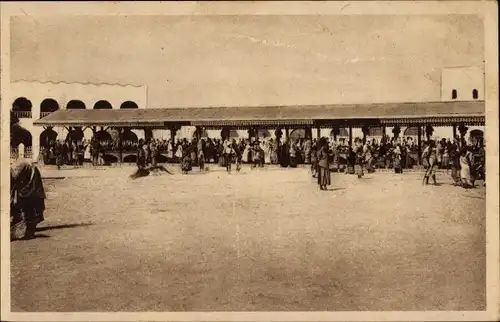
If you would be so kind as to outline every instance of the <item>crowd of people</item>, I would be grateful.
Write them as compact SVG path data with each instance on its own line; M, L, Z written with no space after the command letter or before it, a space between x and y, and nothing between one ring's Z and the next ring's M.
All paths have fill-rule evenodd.
M64 165L83 165L84 162L89 161L96 166L105 164L105 157L108 147L104 141L104 143L94 138L90 140L73 141L69 140L57 140L48 142L40 147L39 163L46 164L55 164L59 168Z
M395 173L402 173L406 169L414 167L420 160L428 172L424 180L426 184L435 182L435 169L450 169L456 183L465 186L473 186L472 179L464 181L458 179L461 169L470 169L471 173L470 177L478 177L484 180L484 145L480 142L473 145L458 137L454 139L428 140L422 142L420 157L417 143L411 137L401 138L384 136L378 139L367 139L355 138L351 146L345 139L321 138L299 138L286 140L273 138L232 138L218 139L208 138L178 139L174 142L164 139L154 139L122 142L121 148L123 153L134 153L136 162L139 167L154 166L162 160L180 164L183 173L189 173L195 166L204 171L207 163L217 164L230 172L233 164L238 172L241 168L241 164L249 164L253 167L262 167L266 164L274 164L283 167L296 167L300 164L312 165L314 176L322 171L315 167L320 160L319 153L327 155L328 169L362 177L365 172L372 172L379 168L393 169ZM94 165L104 165L106 161L106 153L112 151L116 152L119 148L115 142L98 140L94 138L89 141L55 141L41 148L41 158L45 164L55 164L59 167L64 164L80 165L89 160Z

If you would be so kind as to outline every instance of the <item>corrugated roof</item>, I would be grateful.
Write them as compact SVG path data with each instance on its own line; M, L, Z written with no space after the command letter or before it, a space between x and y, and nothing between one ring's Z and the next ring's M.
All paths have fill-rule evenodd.
M271 121L287 123L294 120L303 122L307 120L311 121L316 120L388 119L444 117L473 117L484 116L485 112L484 101L459 101L455 102L392 103L356 104L314 105L290 106L263 106L217 107L195 108L163 108L115 110L60 110L52 113L34 122L38 125L97 125L138 126L142 125L155 126L161 126L166 123L201 124L205 122L213 124L215 121L251 123L255 121L271 122Z

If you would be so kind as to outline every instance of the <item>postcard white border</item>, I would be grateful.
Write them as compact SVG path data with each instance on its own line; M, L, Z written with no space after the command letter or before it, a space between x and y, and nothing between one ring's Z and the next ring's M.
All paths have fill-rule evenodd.
M2 107L1 112L1 233L1 312L2 320L17 321L136 321L140 320L157 321L221 321L406 321L491 321L498 320L499 314L499 132L498 93L498 26L497 3L493 1L340 1L336 2L218 2L78 2L69 3L59 2L1 2L1 98L8 98L10 82L10 17L21 15L199 15L339 15L430 15L457 14L476 14L484 17L485 39L485 82L487 159L486 163L487 173L486 199L487 203L487 310L478 312L422 311L410 312L221 312L153 313L149 312L119 313L41 313L22 313L10 312L10 240L8 215L9 155L9 119L10 101L5 99L1 100Z

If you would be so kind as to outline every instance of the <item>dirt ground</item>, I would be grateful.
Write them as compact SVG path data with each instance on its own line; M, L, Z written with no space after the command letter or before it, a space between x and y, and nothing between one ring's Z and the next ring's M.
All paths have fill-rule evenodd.
M438 174L439 186L421 186L421 174L374 173L361 180L349 175L333 174L330 191L320 191L307 169L244 169L242 173L229 175L222 171L154 176L132 180L127 177L134 168L94 171L94 177L69 176L65 179L46 179L47 199L46 221L40 226L36 240L12 242L12 311L257 311L424 310L483 310L485 306L485 189L481 187L469 190L453 187L445 174Z

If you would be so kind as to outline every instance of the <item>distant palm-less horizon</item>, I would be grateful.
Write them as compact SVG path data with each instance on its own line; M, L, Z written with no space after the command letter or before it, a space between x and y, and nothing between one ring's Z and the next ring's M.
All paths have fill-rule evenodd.
M327 104L385 102L439 101L441 90L441 72L443 68L459 66L484 66L484 34L482 18L472 15L378 16L218 16L134 16L14 17L11 22L11 81L21 80L46 82L109 83L144 85L148 86L148 108L160 107Z

